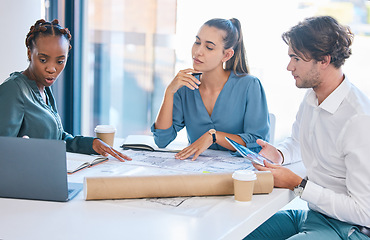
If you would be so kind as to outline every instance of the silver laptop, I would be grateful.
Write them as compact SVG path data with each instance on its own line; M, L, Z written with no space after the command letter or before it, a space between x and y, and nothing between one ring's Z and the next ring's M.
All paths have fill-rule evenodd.
M66 155L66 147L65 142L61 140L39 139L32 138L28 139L11 137L0 137L0 197L13 198L29 199L53 201L60 201L64 202L70 200L82 190L83 186L81 183L67 183Z

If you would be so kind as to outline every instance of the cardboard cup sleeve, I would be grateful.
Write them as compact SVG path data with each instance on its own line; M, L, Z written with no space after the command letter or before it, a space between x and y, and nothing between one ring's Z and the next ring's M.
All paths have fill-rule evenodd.
M233 195L234 191L232 173L208 173L204 174L165 175L157 176L125 176L103 177L86 177L84 181L84 194L86 200L121 199L145 198L162 197L200 196ZM254 194L266 194L272 192L274 184L273 177L271 172L256 172L257 178L254 187Z

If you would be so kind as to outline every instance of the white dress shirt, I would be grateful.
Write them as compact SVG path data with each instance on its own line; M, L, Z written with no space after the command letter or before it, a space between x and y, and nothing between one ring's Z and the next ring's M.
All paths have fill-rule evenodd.
M306 94L301 104L292 129L292 135L277 147L284 154L284 164L302 160L306 168L307 175L309 179L301 198L309 203L309 208L344 222L370 227L370 99L346 79L319 105L315 92L311 88Z

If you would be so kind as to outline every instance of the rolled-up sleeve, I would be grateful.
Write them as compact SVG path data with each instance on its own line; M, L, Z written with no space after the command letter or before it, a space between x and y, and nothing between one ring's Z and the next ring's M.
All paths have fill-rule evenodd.
M68 152L72 152L86 154L97 154L94 150L92 146L93 146L93 142L94 138L93 137L73 136L67 132L63 132L63 134L62 138L66 143L66 149Z
M169 144L176 138L177 134L177 132L184 128L185 125L184 120L184 115L182 107L182 101L178 91L176 92L174 96L173 111L173 122L172 126L167 129L156 129L155 126L155 122L151 127L151 131L153 134L156 145L160 148L164 148ZM180 88L179 91L181 90Z
M260 82L256 77L251 82L248 88L247 93L247 103L246 110L244 114L244 133L238 134L243 140L246 144L247 147L256 152L260 151L260 146L256 142L257 139L262 139L269 142L269 113L265 93L263 88Z
M303 101L300 105L299 111L296 115L296 119L292 127L292 133L290 137L289 137L277 146L278 149L283 153L284 161L284 165L292 163L301 161L302 159L300 145L299 137L300 133L300 124L302 116L303 109L305 105Z

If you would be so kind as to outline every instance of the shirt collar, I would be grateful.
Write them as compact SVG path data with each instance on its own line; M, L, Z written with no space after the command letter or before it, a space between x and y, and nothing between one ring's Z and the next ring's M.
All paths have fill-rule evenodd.
M345 77L341 84L318 106L318 101L315 92L311 89L307 94L307 102L311 105L313 105L322 109L332 114L335 113L338 108L345 98L348 92L350 91L351 85L347 77Z
M37 86L36 81L34 81L30 79L25 75L24 76L23 72L16 72L17 76L24 80L35 93L41 96L39 92L39 90Z
M15 72L16 75L25 81L38 97L40 102L45 103L43 100L38 87L36 81L30 79L25 75L21 73L23 72ZM48 101L47 105L52 105L55 110L57 113L55 106L54 108L55 101L50 87L45 87L45 90Z

